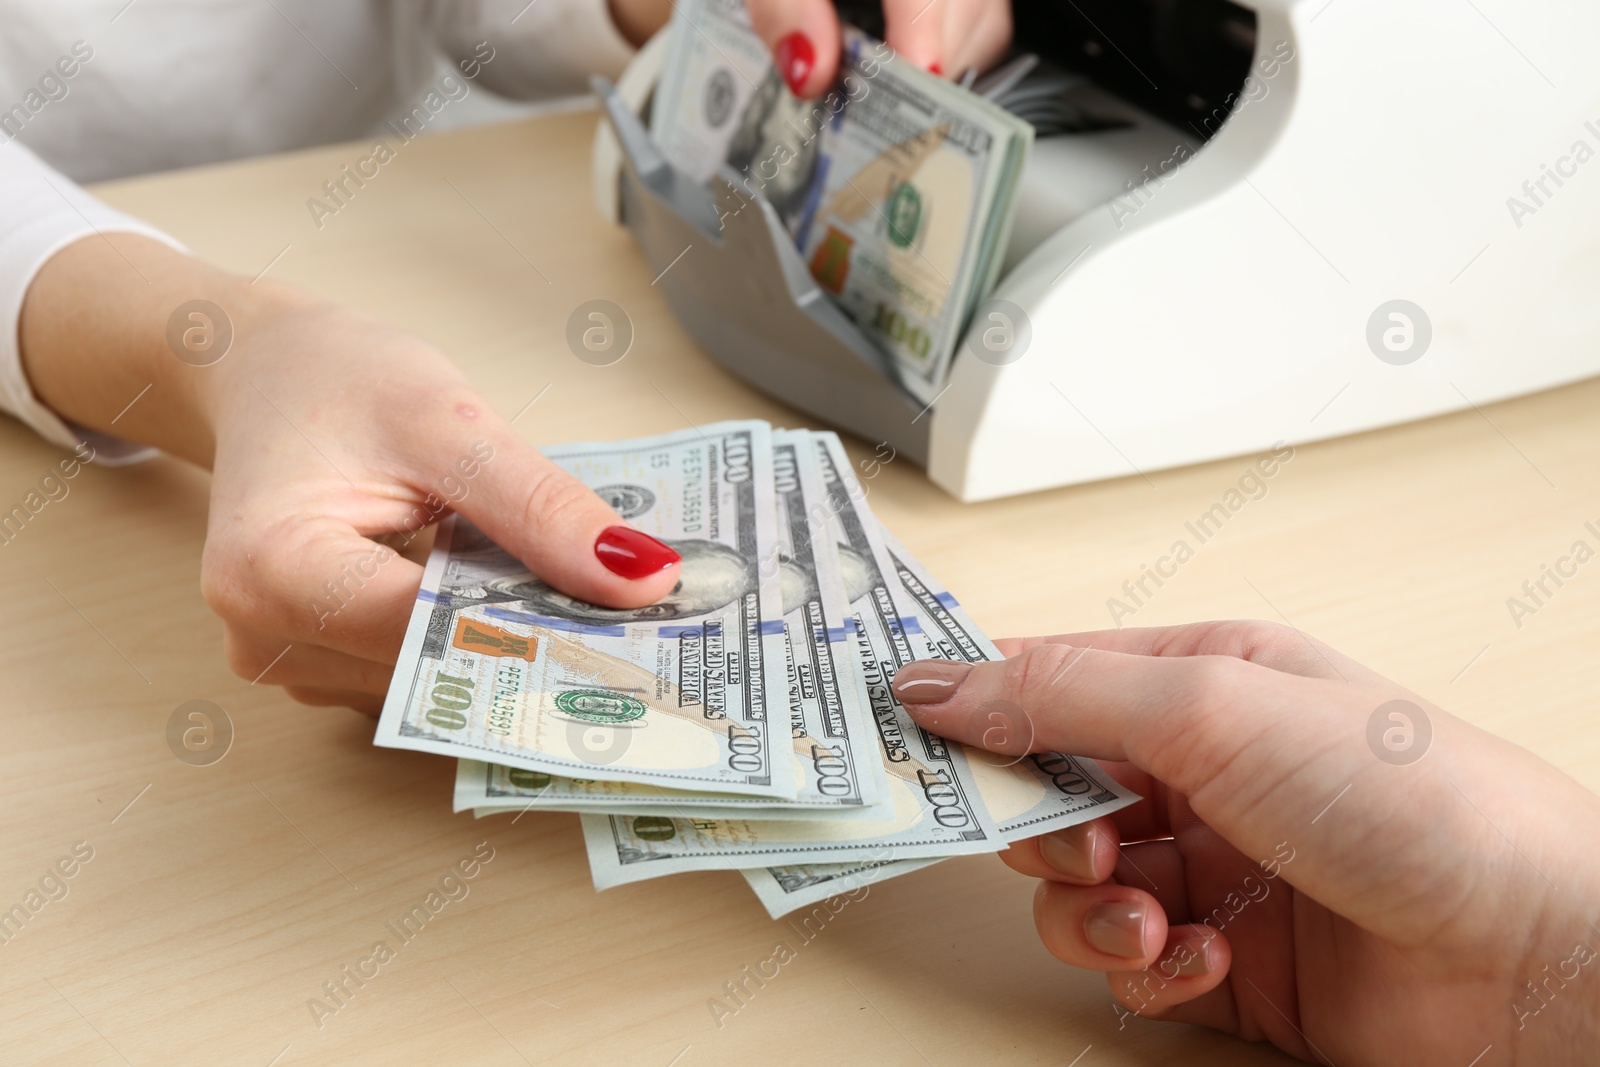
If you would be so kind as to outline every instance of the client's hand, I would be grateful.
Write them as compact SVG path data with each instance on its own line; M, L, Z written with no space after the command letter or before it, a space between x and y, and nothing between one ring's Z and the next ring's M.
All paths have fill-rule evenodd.
M1003 856L1010 867L1043 880L1035 899L1036 926L1048 951L1069 964L1106 972L1121 1014L1197 1023L1277 1046L1303 1059L1349 1067L1371 1064L1571 1064L1591 1062L1600 1041L1600 873L1595 851L1600 799L1531 753L1477 729L1297 631L1268 624L1231 622L1030 639L1002 644L1010 660L973 666L927 661L902 669L893 686L916 721L933 732L1009 754L1056 750L1092 756L1146 800L1108 818L1015 845Z
M447 513L460 512L550 584L580 599L615 607L640 607L668 593L678 578L678 553L623 523L601 499L525 443L439 351L390 326L284 286L246 282L146 239L116 235L71 244L44 266L29 291L20 331L26 368L39 398L76 423L163 448L214 470L201 584L208 603L225 621L229 664L243 677L283 686L299 701L376 710L381 704L421 579L418 534ZM181 310L197 298L213 305L186 319Z
M907 60L936 74L960 77L968 68L986 69L1003 54L1011 39L1012 24L1009 0L883 0L887 44ZM773 50L774 58L791 91L801 97L814 97L826 91L837 75L841 46L840 21L831 0L747 0L754 28Z

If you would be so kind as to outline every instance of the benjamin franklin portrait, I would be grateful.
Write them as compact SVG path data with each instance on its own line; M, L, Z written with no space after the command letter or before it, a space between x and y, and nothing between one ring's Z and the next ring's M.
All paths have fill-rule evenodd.
M851 546L840 542L838 546L842 576L848 602L852 604L870 593L872 586L872 577L875 571L874 566Z
M816 169L820 137L819 120L812 112L817 108L825 118L829 110L812 102L798 100L788 92L775 66L751 97L728 149L727 164L743 175L765 196L787 228L792 230L796 216L801 212Z
M808 601L818 596L817 587L810 574L790 557L786 555L780 555L778 573L781 597L781 609L783 614L787 615L801 607Z

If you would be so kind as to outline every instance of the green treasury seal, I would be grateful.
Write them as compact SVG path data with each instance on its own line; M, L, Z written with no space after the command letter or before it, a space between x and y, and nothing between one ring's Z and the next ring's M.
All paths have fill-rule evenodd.
M569 690L556 695L554 702L558 709L578 719L603 724L617 724L629 722L642 718L647 710L646 705L637 699L615 692L603 690Z

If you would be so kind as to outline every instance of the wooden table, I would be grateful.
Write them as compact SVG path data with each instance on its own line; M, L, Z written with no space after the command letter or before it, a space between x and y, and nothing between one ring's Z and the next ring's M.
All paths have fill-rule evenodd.
M0 551L3 772L10 822L0 840L0 908L20 900L79 841L94 854L0 951L0 1059L9 1064L422 1064L1013 1063L1102 1065L1282 1063L1276 1052L1187 1028L1140 1022L1120 1031L1101 977L1061 967L1034 939L1030 883L987 857L950 862L874 888L808 942L766 914L734 874L688 875L593 893L575 816L474 819L450 813L453 761L371 747L372 721L344 710L310 710L231 676L197 582L207 496L206 475L163 458L127 469L90 468ZM698 353L675 324L627 234L600 223L589 204L590 111L416 140L319 230L305 202L364 149L346 146L107 185L102 194L240 273L271 272L399 323L448 350L507 414L551 388L518 425L535 442L661 432L692 422L754 416L792 425L806 420L729 378ZM1131 620L1139 624L1234 616L1283 618L1600 787L1600 566L1582 571L1518 629L1505 603L1600 518L1600 384L1588 383L1491 408L1297 450L1293 460ZM995 635L1104 627L1112 598L1245 472L1246 459L974 506L958 505L904 461L872 482L873 506ZM320 1028L307 1003L357 961L458 862L487 840L495 858ZM569 311L596 296L622 304L638 330L632 354L608 369L576 361L562 339ZM186 766L167 747L168 716L191 698L220 704L236 728L232 751L211 767ZM0 506L21 499L58 456L17 425L0 424ZM797 957L719 1029L708 1002L783 939Z

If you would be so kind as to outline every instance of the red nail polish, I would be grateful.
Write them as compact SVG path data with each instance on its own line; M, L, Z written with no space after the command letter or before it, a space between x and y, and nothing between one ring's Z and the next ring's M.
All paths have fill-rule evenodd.
M942 67L940 63L934 61L928 68L930 73L936 76L942 76Z
M815 51L811 41L803 33L796 31L782 38L775 46L775 57L779 70L791 92L797 97L815 66Z
M679 553L659 540L631 527L615 525L602 530L594 545L594 553L607 569L624 578L634 580L658 573L681 560Z

